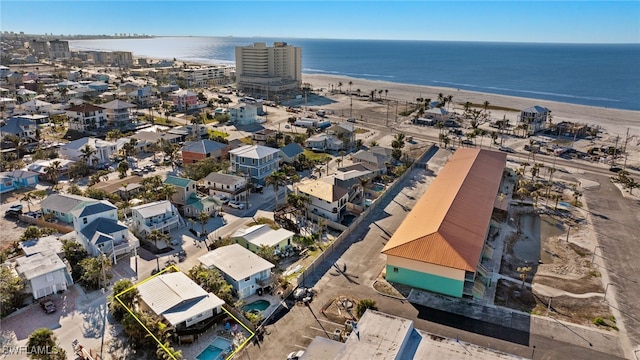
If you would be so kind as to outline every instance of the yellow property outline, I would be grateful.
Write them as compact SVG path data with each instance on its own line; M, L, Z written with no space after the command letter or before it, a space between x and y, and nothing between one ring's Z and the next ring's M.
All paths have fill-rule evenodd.
M172 266L167 267L158 273L149 277L114 296L114 297L135 319L148 333L173 360L178 360L168 349L164 344L160 342L157 338L142 322L129 307L124 304L120 298L120 296L146 282L153 278L166 272L169 270L175 270L172 272L183 272L173 264ZM243 322L238 319L223 307L221 308L226 314L230 316L246 330L251 334L247 339L230 354L224 360L229 360L249 342L255 335L255 333L245 326Z

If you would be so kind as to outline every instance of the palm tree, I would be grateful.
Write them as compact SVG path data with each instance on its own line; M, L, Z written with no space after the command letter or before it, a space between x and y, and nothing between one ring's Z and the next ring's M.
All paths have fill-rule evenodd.
M127 171L129 170L129 166L126 161L122 160L124 161L120 161L117 166L117 170L119 174L119 178L122 179L124 179L127 175Z
M403 133L400 133L396 134L393 141L392 142L392 148L397 149L402 149L405 145L404 138L405 140L405 136Z
M337 86L339 91L340 92L341 92L341 88L343 85L342 81L341 83L340 81Z
M365 205L365 196L364 192L366 185L370 182L370 178L366 177L362 177L358 178L361 191L361 206L364 207Z
M34 193L34 191L31 191L24 194L20 201L26 202L28 206L28 211L31 212L31 208L30 207L33 200L37 199L37 197Z
M314 172L316 172L318 178L321 177L322 173L322 169L319 165L318 167L314 168Z
M279 203L279 189L280 185L283 185L287 177L285 173L281 171L275 171L265 178L266 184L268 185L272 185L274 189L275 194L276 206L277 207Z
M164 240L168 240L169 236L166 234L156 229L153 229L146 237L146 239L154 243L154 245L157 250L157 245L158 241ZM156 254L157 267L157 271L159 271L159 258Z
M62 168L61 162L57 160L52 162L49 166L45 168L45 172L50 181L54 184L54 188L58 183L58 180L60 172Z
M490 105L489 101L484 101L483 104L483 110L485 114L486 115L488 111L489 105Z
M445 146L445 148L448 148L448 146L451 141L449 137L445 135L443 139L442 140Z
M326 174L328 177L329 173L329 164L332 159L331 157L327 156L326 158L325 156L324 162L325 160L326 170Z
M66 351L58 346L57 338L51 330L47 328L39 328L29 335L27 346L28 349L45 349L48 351L42 352L35 351L28 356L33 359L43 359L51 360L66 359Z
M205 227L209 219L209 216L204 210L199 214L198 219L201 224L201 233L204 237L205 247L206 245L208 250L209 249L208 245L206 241L207 236L205 236Z
M80 157L88 166L92 167L93 165L93 160L92 158L97 152L95 148L88 144L86 144L80 151L81 154Z
M171 184L162 184L162 186L159 190L159 194L166 200L170 200L177 192L177 189Z
M349 88L349 95L351 95L351 88L353 84L353 82L351 81L348 82Z
M522 162L521 165L523 175L526 174L526 168L531 165L530 163L526 162Z
M453 95L448 95L446 98L449 105L448 109L450 110L453 97Z

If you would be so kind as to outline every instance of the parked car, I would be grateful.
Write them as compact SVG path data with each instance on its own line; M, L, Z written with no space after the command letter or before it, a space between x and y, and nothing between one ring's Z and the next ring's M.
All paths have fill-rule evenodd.
M138 176L142 176L144 175L144 171L141 169L136 169L138 168L132 170L132 172L133 174Z
M42 217L41 213L33 211L31 211L26 213L23 215L30 217L37 218L35 219Z
M501 146L500 148L499 146L499 150L504 152L513 153L514 153L514 150L508 147Z
M300 351L295 351L290 353L287 357L287 360L297 360L303 356L304 355L304 351L302 350L298 350Z
M177 238L173 238L175 239L172 239L170 243L172 244L170 245L177 246L181 244L181 240Z
M21 216L22 212L22 208L23 208L21 204L17 204L19 205L14 205L5 211L5 217L8 218L13 218L17 219L20 214Z
M44 312L48 314L56 311L56 307L54 303L51 301L45 301L40 303L41 307L42 307Z
M242 203L235 201L231 201L228 203L228 207L229 206L236 209L244 209L245 205Z

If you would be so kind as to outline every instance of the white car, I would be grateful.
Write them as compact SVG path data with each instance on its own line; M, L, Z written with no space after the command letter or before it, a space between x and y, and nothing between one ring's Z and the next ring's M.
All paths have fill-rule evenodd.
M229 206L236 209L244 209L245 205L236 201L231 201L228 203L228 207Z
M302 350L298 350L300 351L295 352L297 351L292 352L287 356L287 360L297 360L304 355L304 351Z

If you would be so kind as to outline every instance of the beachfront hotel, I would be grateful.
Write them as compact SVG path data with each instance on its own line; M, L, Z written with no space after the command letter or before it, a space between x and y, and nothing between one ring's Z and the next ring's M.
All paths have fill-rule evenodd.
M261 97L269 99L300 89L302 79L301 66L301 48L289 45L285 42L274 42L274 47L268 47L264 42L257 42L252 45L246 46L240 46L235 48L237 85L238 89L255 97Z

